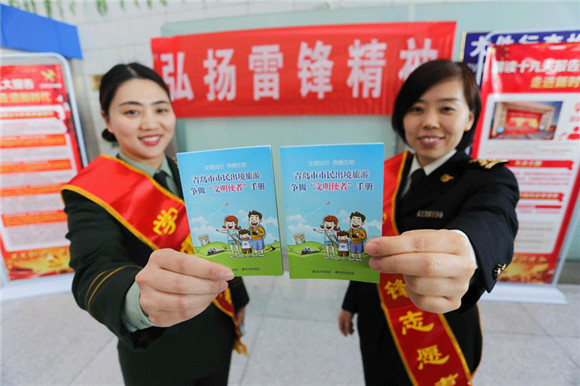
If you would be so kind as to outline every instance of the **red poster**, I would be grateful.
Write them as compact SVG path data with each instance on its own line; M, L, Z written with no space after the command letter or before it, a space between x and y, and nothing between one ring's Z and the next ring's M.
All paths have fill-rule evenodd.
M60 195L60 186L72 178L82 166L69 98L60 64L44 64L40 65L1 65L0 95L1 117L0 155L2 160L0 168L1 183L0 188L1 211L0 232L0 247L8 279L13 280L71 272L68 266L69 259L66 217Z
M451 59L456 22L417 22L413 23L394 23L293 27L197 34L151 39L155 71L162 75L170 89L175 110L179 117L246 116L316 114L390 114L396 93L410 72L423 62L438 58Z
M488 48L482 85L483 112L476 133L472 152L474 157L483 158L508 159L510 168L518 179L521 197L517 210L520 226L515 243L515 252L513 261L501 278L506 281L530 283L552 283L565 237L580 187L580 43L529 44L493 45Z

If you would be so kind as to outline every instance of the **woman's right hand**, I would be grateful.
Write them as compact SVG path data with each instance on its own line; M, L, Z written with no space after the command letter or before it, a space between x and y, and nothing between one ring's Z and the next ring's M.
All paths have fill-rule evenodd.
M353 320L353 314L347 311L343 310L342 309L338 317L339 331L345 336L351 335L354 333Z
M220 292L224 291L228 285L227 281L234 278L234 274L229 268L202 258L183 253L170 249L160 249L152 253L147 264L136 276L136 282L140 289L140 306L151 322L160 327L168 327L190 319L204 311Z

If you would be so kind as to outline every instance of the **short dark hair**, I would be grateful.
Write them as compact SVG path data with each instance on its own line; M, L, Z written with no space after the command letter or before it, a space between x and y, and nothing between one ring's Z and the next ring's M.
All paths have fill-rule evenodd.
M118 64L112 67L102 78L100 83L99 98L101 110L106 117L108 117L110 105L119 87L126 82L133 79L145 79L150 80L158 84L167 94L170 98L170 93L168 88L162 77L152 69L136 62L125 64ZM115 136L106 129L102 133L102 137L109 142L116 142Z
M464 94L468 107L474 118L472 126L469 131L464 132L463 136L456 148L458 150L463 150L472 144L475 129L481 110L481 98L478 86L474 75L471 69L463 63L442 59L437 59L425 63L416 68L409 76L403 84L397 95L394 105L392 120L392 127L403 140L407 143L403 124L403 120L408 111L427 90L440 82L455 78L461 80L463 85Z

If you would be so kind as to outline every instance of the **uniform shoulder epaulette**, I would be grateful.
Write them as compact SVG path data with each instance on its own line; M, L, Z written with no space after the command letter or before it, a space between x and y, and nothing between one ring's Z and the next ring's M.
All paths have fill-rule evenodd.
M510 160L487 159L471 159L470 161L469 159L469 164L475 167L483 169L489 170L499 165L503 165L507 164Z

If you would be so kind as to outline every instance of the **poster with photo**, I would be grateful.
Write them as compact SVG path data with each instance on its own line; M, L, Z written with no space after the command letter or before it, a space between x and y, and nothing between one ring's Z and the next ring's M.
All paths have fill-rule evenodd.
M553 282L563 243L573 212L580 185L580 43L562 43L558 44L533 44L489 45L482 85L482 97L483 107L473 145L472 156L479 158L508 159L508 166L518 180L521 198L517 210L520 226L515 242L515 254L511 264L502 276L502 280L511 282L548 284Z

